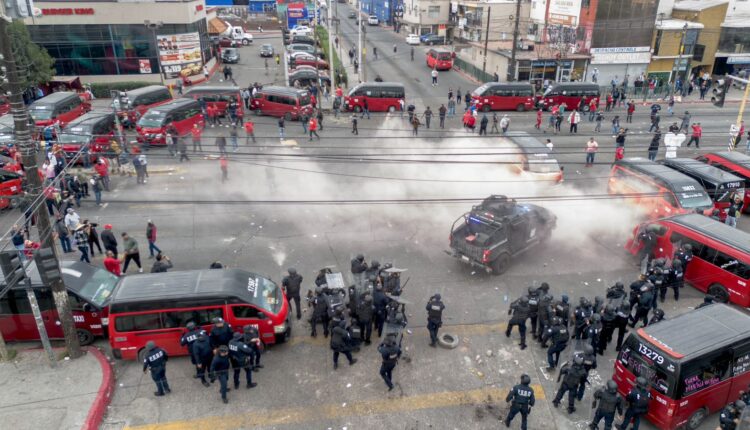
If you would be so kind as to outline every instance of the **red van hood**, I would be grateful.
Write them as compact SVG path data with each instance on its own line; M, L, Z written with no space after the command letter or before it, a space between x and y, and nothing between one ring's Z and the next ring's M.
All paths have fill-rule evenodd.
M162 134L163 132L163 128L161 127L140 127L137 131L141 134Z
M51 119L47 119L45 120L39 120L35 121L35 125L39 127L45 127L54 124L55 120Z

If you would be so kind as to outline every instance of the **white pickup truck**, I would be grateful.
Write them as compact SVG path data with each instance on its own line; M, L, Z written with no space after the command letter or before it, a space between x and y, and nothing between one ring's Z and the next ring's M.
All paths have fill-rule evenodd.
M252 34L245 32L244 28L238 26L234 26L228 25L228 29L222 35L229 37L238 44L246 46L253 42L253 38Z

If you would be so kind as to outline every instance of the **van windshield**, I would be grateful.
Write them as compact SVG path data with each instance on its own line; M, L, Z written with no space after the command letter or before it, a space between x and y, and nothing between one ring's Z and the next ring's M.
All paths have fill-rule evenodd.
M282 299L281 289L272 281L261 276L257 275L252 275L248 280L248 291L253 295L252 303L261 308L274 314L278 314L281 309Z
M559 163L555 159L546 157L545 153L543 157L534 158L530 158L528 162L530 172L539 173L556 173L560 171Z
M656 391L672 399L675 393L676 369L676 365L658 349L654 348L649 344L640 340L636 335L630 335L623 346L618 358L619 363L636 377L644 377Z
M675 193L677 197L682 208L705 208L713 206L713 202L709 196L705 192L697 191L692 192L681 192Z
M440 60L446 61L451 59L451 54L449 53L438 53L437 55L437 59Z
M308 93L304 93L306 94L299 96L299 105L301 106L305 106L310 104L311 102L310 96Z
M52 119L53 114L53 110L46 106L38 106L31 109L29 113L30 115L35 121Z
M104 307L108 301L110 296L115 288L119 279L118 277L103 269L99 269L94 271L93 275L85 283L81 289L77 292L81 297L100 308Z
M137 124L142 127L161 127L163 124L166 117L166 113L161 111L153 111L151 112L147 112L144 116L140 118Z
M485 83L474 90L472 93L473 96L482 96L492 84L488 83Z

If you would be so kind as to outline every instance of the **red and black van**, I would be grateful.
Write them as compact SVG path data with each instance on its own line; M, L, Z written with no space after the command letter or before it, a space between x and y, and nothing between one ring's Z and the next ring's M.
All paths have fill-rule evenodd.
M590 104L591 100L595 100L595 104L598 109L601 95L599 86L593 83L577 82L562 82L550 86L543 94L538 102L538 106L548 110L554 106L558 106L565 103L568 111L582 107L581 111L588 112L590 108Z
M519 112L533 110L536 104L535 92L533 86L527 83L510 83L488 82L475 89L471 94L473 102L479 110L483 112L496 111L503 111L514 110Z
M73 92L55 92L33 102L29 107L29 113L37 127L44 127L57 124L60 128L64 128L69 122L91 110L90 104L82 99L80 94Z
M306 90L285 87L273 86L267 86L256 92L251 102L251 106L257 115L265 115L279 117L283 117L287 120L291 120L298 119L302 114L311 115L313 110L310 93Z
M234 86L216 86L203 85L191 88L182 96L185 98L191 98L205 103L205 107L216 107L218 116L228 116L227 109L231 101L234 101L236 106L236 116L241 119L244 115L244 104L241 95L240 87Z
M741 153L736 151L726 151L724 152L713 152L704 154L696 157L697 160L705 163L730 173L743 179L745 192L744 199L743 212L750 213L750 156Z
M364 100L367 100L369 112L394 112L400 110L400 101L405 98L405 91L403 83L393 82L366 82L358 85L351 89L348 94L344 99L344 108L349 111L360 112L363 108L364 104Z
M59 143L61 144L67 160L71 160L82 150L85 146L88 150L83 153L88 153L91 161L97 160L97 154L108 151L110 143L115 134L115 114L112 112L96 112L92 111L70 122L61 132L58 138ZM77 161L85 162L81 157Z
M138 134L137 139L139 143L143 143L149 145L166 145L166 134L169 128L173 127L178 135L183 136L187 135L196 123L203 129L205 121L198 101L188 98L180 98L159 106L149 109L138 121L136 128Z
M149 109L166 103L172 100L172 95L167 87L162 85L152 85L120 93L119 98L115 100L115 105L118 115L126 126L131 126L135 125L139 118Z

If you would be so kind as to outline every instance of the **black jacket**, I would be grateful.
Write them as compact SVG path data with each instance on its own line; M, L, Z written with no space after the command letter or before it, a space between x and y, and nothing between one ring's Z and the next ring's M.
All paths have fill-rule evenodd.
M111 230L106 230L102 231L100 236L105 249L114 249L116 250L118 245L115 237Z

